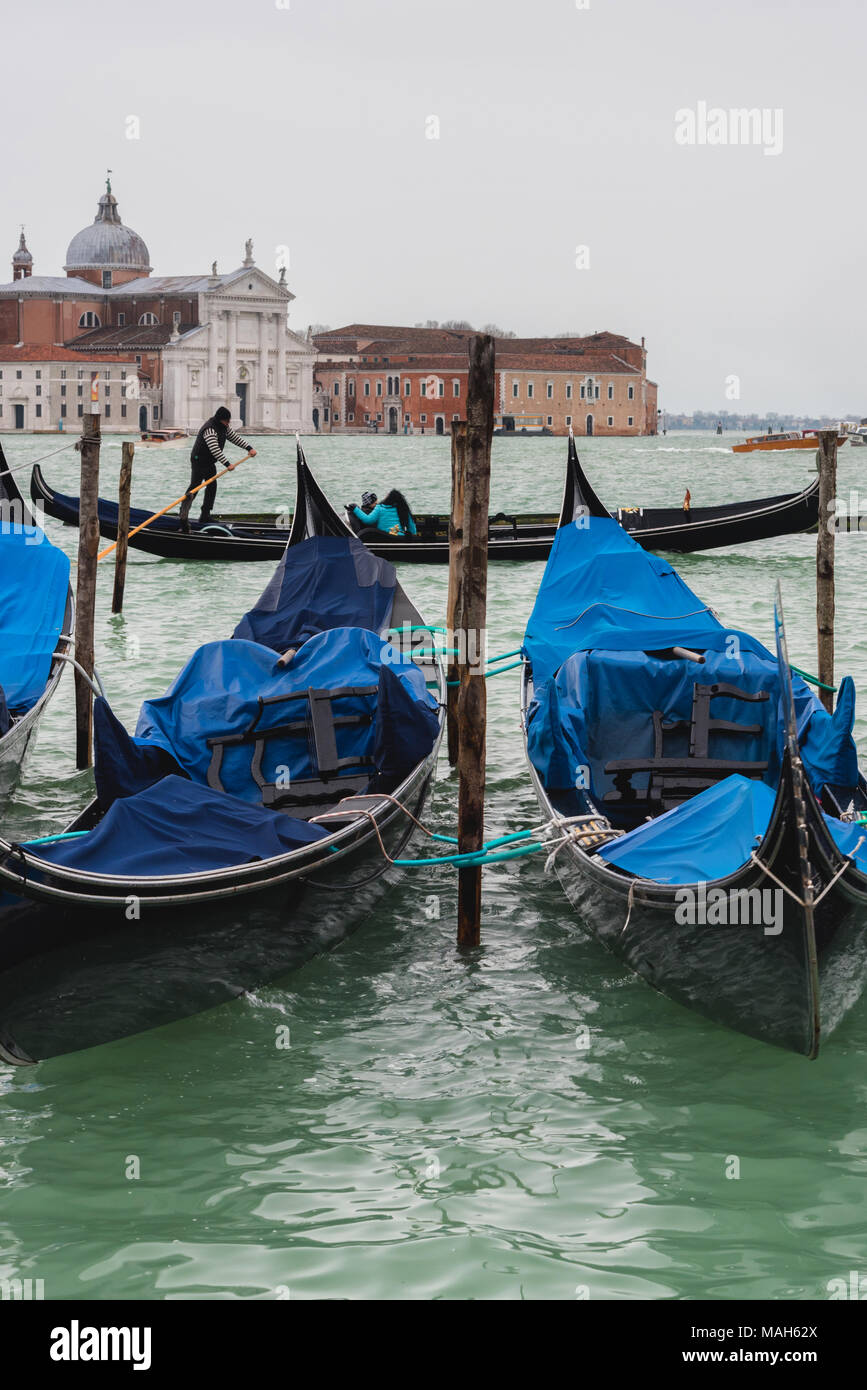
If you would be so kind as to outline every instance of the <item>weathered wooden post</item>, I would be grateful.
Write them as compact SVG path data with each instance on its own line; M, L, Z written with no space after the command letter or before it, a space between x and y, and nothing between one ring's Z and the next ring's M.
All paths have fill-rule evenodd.
M97 561L99 546L98 498L101 420L97 403L83 417L81 439L78 446L81 455L79 537L76 600L76 626L75 651L77 664L92 678L94 666L94 625ZM92 688L83 674L75 670L76 719L76 767L82 769L92 765Z
M112 606L112 613L122 613L128 548L131 484L134 447L132 441L124 441L122 445L122 461L119 479L118 500L118 525L114 583Z
M834 564L835 552L834 503L837 491L837 430L818 431L819 447L818 457L819 485L819 520L817 538L817 636L818 662L819 696L828 711L833 711L833 690L821 688L834 686L834 648L835 592Z
M466 464L467 421L454 421L452 425L452 499L449 532L449 582L446 621L447 636L446 647L450 649L446 662L447 680L447 739L449 765L456 766L459 742L457 716L459 678L459 666L456 652L457 636L461 623L461 606L463 570L465 475Z
M458 636L460 689L457 708L459 791L458 826L458 852L480 851L484 842L484 813L486 725L486 611L491 448L494 413L494 339L482 334L470 338L464 485L463 558ZM479 946L481 919L481 866L458 869L458 946L469 947Z

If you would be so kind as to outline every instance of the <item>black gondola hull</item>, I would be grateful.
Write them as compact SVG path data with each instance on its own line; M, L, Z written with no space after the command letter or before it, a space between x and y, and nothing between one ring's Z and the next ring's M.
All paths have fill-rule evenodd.
M431 750L389 795L369 793L366 815L356 804L339 804L329 814L328 837L275 857L215 870L144 879L85 871L39 859L39 846L0 845L0 1055L13 1062L26 1063L101 1044L193 1014L283 974L353 930L403 872L391 863L412 840L432 785L442 730L445 688L441 663L432 657L429 667L440 705L438 730ZM347 531L308 471L299 449L297 522L288 544L300 544L308 535L342 535ZM398 582L391 611L394 624L422 622ZM88 830L99 821L99 808L94 801L69 825L69 832Z
M679 509L649 509L617 512L617 519L644 549L689 552L734 545L812 530L818 519L818 479L802 492L708 508L695 508L688 514ZM161 558L246 562L278 559L290 535L290 526L267 522L266 517L215 515L204 531L193 521L189 536L181 532L177 516L165 516L130 538L130 547ZM554 516L531 515L491 521L488 546L489 561L543 561L548 558L558 522ZM373 553L394 563L448 564L448 518L418 516L420 536L394 539L384 534L382 540L364 540ZM48 515L71 525L78 525L78 499L53 491L37 466L31 481L31 493ZM117 539L117 506L101 498L99 506L100 533L109 540ZM132 511L131 526L144 522L151 513Z

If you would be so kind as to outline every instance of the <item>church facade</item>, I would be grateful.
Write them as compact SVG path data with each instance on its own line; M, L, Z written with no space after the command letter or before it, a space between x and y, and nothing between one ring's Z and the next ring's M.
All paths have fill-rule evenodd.
M310 431L313 427L313 368L318 354L313 343L289 330L287 316L292 298L282 270L276 280L254 263L252 242L248 240L241 265L223 274L213 264L210 275L154 276L144 239L121 222L117 203L108 181L93 224L75 235L68 246L63 276L36 276L23 231L12 262L13 280L0 286L0 383L15 383L16 406L9 419L0 416L0 429L54 430L71 427L84 408L78 383L99 380L104 429L127 432L163 426L194 430L220 405L229 405L235 425L251 433ZM76 396L70 396L67 380L76 383Z

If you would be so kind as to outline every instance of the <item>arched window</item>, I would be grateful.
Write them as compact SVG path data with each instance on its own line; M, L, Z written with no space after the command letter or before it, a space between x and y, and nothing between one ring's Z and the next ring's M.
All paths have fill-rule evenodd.
M101 322L98 315L90 310L81 315L79 322L79 328L97 328L101 327Z
M156 326L159 322L157 316L150 312L146 312L140 316L139 322L139 326Z

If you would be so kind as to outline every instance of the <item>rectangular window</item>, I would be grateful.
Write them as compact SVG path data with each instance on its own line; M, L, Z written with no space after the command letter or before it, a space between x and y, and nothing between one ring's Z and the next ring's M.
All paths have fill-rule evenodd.
M513 398L518 398L519 394L519 382L512 382L512 394Z
M111 376L111 371L108 369L103 371L103 378L106 380L110 380Z
M40 369L36 369L38 370L35 370L35 378L36 380L40 380L42 374Z
M607 422L609 427L613 426L614 421L612 416L609 415L607 418Z
M460 389L461 385L460 380L453 380L452 384L453 392L453 398L460 398Z
M420 416L420 420L423 425L427 422L427 416L424 412Z
M549 382L547 384L547 399L553 399L553 383Z
M600 395L600 388L598 384L595 387L595 399L598 400Z
M349 412L348 417L347 417L349 422L354 422L354 413Z
M333 419L335 423L339 422L340 416L338 411L334 411L333 415Z
M80 381L84 376L84 369L77 369L77 377Z
M527 386L527 393L528 399L532 399L534 395L534 383L530 382Z
M80 398L83 394L83 387L80 383L77 388L77 394Z
M609 382L607 390L608 396L608 400L613 400L614 396L614 391L613 384Z
M408 379L404 381L404 393L405 397L409 397L411 393L411 381Z
M111 406L108 402L105 405L105 416L106 420L110 418L111 414Z
M370 397L370 382L365 380L363 387L363 393L365 397Z
M453 414L452 417L452 421L457 422L455 421L460 421L460 417L461 418L459 414Z
M377 414L376 419L381 422L383 418L382 414L381 412Z
M42 404L36 404L35 409L35 413L37 418L41 418L42 414Z
M420 393L422 397L426 397L427 393L427 383L423 380L420 385Z
M37 397L41 396L42 390L41 385L36 385L35 389L35 393Z
M571 383L567 383L566 390L566 398L571 400L573 395L573 384Z
M339 382L335 381L333 384L333 393L335 397L340 395L340 389Z
M124 312L119 312L117 316L117 322L119 327L124 327L126 322L126 316Z
M153 417L154 421L159 420L159 408L156 404L153 407Z
M443 381L438 382L438 394L439 398L443 398L445 393L445 385Z
M126 419L127 413L127 406L125 402L121 406L121 417Z
M67 376L67 369L60 369L60 376L61 380L66 380ZM0 376L2 376L2 373L0 373Z
M572 416L568 414L565 418L565 424L567 428L572 426Z
M553 422L553 417L549 415L548 415L546 420L547 426L552 426Z
M365 422L369 424L370 418L370 417L369 413L365 413L364 418Z
M173 311L172 317L174 325L180 325L181 321L181 311Z
M634 385L630 384L628 388L628 399L633 401L634 397Z
M60 389L61 397L65 397L66 395L67 388L65 383L62 383Z
M376 393L377 397L382 397L382 388L383 384L381 380L376 381Z
M580 398L585 400L585 385L582 384L580 388Z
M83 415L83 404L79 403L77 407L77 414L80 419Z
M138 353L135 358L136 364L141 366L142 362L142 356Z
M67 406L65 402L61 404L61 418L66 418L67 412Z
M112 272L109 270L102 270L102 288L106 289L112 287Z
M16 374L16 379L21 381L22 377L22 371L17 369Z
M629 415L627 422L628 426L631 427L633 426L633 417Z
M403 419L405 424L410 423L411 421L411 415L408 413L404 413Z
M348 394L351 398L355 396L355 382L352 378L348 383Z

